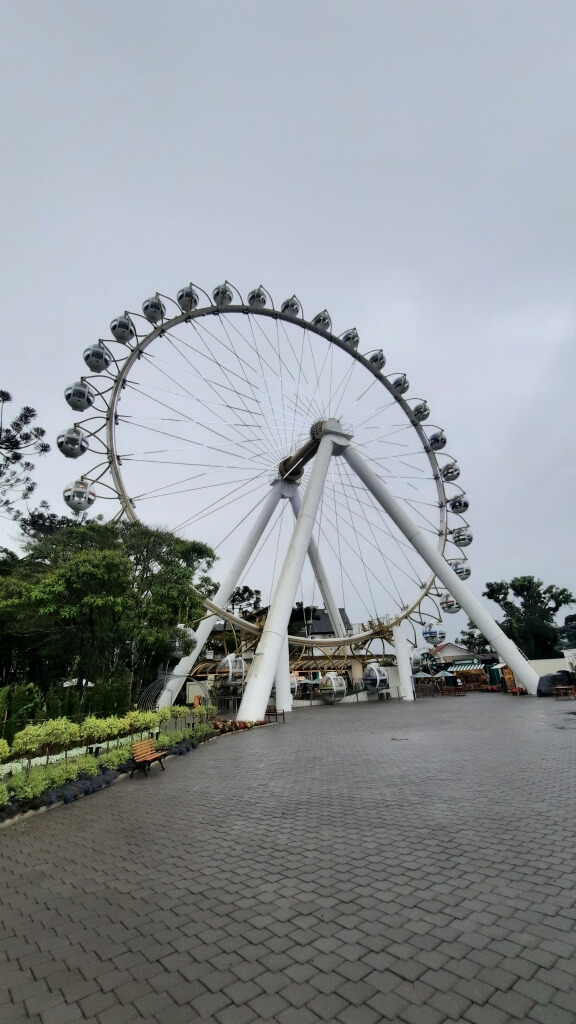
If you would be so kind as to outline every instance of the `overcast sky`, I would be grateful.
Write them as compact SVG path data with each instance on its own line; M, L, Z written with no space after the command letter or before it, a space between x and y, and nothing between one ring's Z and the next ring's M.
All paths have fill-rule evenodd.
M576 6L572 0L295 0L228 0L98 0L21 0L1 6L0 47L4 100L2 107L3 387L14 394L14 406L33 404L51 439L74 418L63 399L63 387L83 373L82 348L108 333L109 319L157 290L171 294L191 278L208 289L227 277L245 291L262 281L278 301L296 292L307 310L329 308L337 334L351 324L387 352L389 370L406 370L416 395L427 398L462 467L461 482L470 499L472 589L480 595L484 582L528 573L576 591L574 425L576 302L576 138ZM38 496L63 509L61 490L75 474L55 448L38 470ZM9 526L3 536L12 543L17 533Z

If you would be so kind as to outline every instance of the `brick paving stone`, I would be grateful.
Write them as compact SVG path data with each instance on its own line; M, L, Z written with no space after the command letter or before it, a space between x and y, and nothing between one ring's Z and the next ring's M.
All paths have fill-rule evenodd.
M339 1015L337 1020L343 1024L378 1024L381 1018L378 1012L367 1006L347 1006Z
M399 1019L407 1024L445 1024L447 1019L444 1014L429 1006L415 1005L410 1005L400 1012Z
M2 832L3 921L0 925L0 979L11 999L0 1008L1 1023L51 1024L43 1019L51 1012L96 1024L131 1024L143 1017L158 1024L241 1024L275 1018L282 1024L312 1024L325 1018L309 1008L342 999L334 1019L343 1024L375 1024L378 1019L435 1024L434 1014L445 1013L444 1024L460 1019L468 1024L508 1024L525 1011L526 1020L557 1024L576 1019L576 904L576 875L569 854L575 843L572 800L576 775L573 755L576 721L558 702L524 701L473 694L464 702L423 700L412 706L386 702L304 710L288 716L288 723L213 743L186 758L170 759L165 773L126 782L69 808L27 819ZM317 865L338 848L331 874L320 878ZM543 783L538 789L524 785L536 760ZM416 741L418 756L390 740L400 735ZM229 1000L228 987L249 984L237 1003ZM252 1006L261 998L262 1017Z
M511 991L503 992L497 991L490 1000L490 1004L508 1013L510 1017L524 1020L528 1015L534 1005L534 1000L523 995L517 991Z
M537 1005L532 1010L527 1020L540 1022L540 1024L574 1024L574 1017L573 1012L562 1009L560 1007L551 1005L545 1006Z

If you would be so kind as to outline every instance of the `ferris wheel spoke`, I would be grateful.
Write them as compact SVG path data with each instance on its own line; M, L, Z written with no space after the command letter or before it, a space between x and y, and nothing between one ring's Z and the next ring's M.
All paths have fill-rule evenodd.
M227 371L226 367L222 364L220 370L225 379L226 383L213 381L203 376L203 380L219 398L223 397L221 392L228 393L230 397L234 396L234 400L240 399L243 407L243 413L249 417L255 418L262 413L259 401L256 397L249 381L244 377L245 382L252 392L251 395L244 396L238 387L238 380L234 381L231 374ZM246 436L252 425L247 428L242 428L241 436L246 440L254 441L254 437L250 438ZM168 341L179 354L182 355L173 337L168 337ZM257 406L257 412L251 409L249 405L253 400Z
M210 501L194 514L174 528L176 532L193 525L210 515L214 515L240 500L244 500L247 496L255 491L259 485L263 484L265 474L261 473L249 478L252 485L252 490L242 493L245 487L245 481L229 491L220 499ZM259 482L255 487L255 481Z
M323 516L323 522L318 525L318 530L324 539L326 544L336 558L338 558L338 553L327 534L327 525L336 535L341 537L343 547L349 549L355 556L355 552L350 543L344 535L338 532L337 526L331 518L325 508ZM359 599L369 618L377 618L376 611L368 606L362 593L357 586L347 567L341 562L343 574L346 578L350 587Z
M413 567L407 554L414 556L414 551L411 545L403 536L399 536L392 532L387 517L382 515L381 511L368 494L365 489L357 488L355 484L351 483L347 485L355 492L360 491L360 498L357 493L354 500L361 509L365 509L372 512L375 516L376 525L392 540L405 559L410 565L413 571Z
M297 387L293 388L283 372L284 366L280 353L279 345L275 348L268 334L261 327L261 333L271 349L274 356L278 358L278 367L274 367L262 353L260 346L257 344L254 332L253 318L251 314L247 317L252 337L251 342L230 318L223 318L229 322L230 328L236 332L245 343L249 345L256 354L260 364L261 374L268 392L270 406L275 414L278 407L273 401L270 388L274 391L279 391L280 402L283 416L287 406L293 410L295 415L302 415L302 410ZM264 366L274 376L271 381L267 375ZM287 435L286 423L284 423L283 436ZM276 384L277 379L279 383L279 388Z
M277 321L276 340L278 360L285 367L285 361L281 355L280 336L281 331L298 368L297 379L291 371L289 375L296 384L296 393L301 396L302 410L307 417L313 412L315 418L320 419L322 415L322 409L317 400L316 393L310 386L307 375L303 368L304 344L309 332L305 329L302 333L302 340L299 357L296 352L290 334L284 321Z
M190 443L190 438L172 432L151 427L140 423L139 428L156 435ZM246 447L248 453L246 457L259 459L262 453L253 449L244 441L225 439L224 444L234 449ZM219 447L215 445L209 445L204 442L195 442L193 446L200 448L218 452L226 456L230 458L231 452ZM132 454L139 454L127 452L122 454L120 458L127 458Z
M188 396L192 401L197 402L201 405L207 404L202 399L185 389ZM157 366L157 368L160 372L174 383L177 383L172 376L165 371L161 366ZM223 408L230 408L228 406L223 405ZM257 455L257 452L253 453Z
M345 502L349 523L352 524L352 534L355 540L358 551L359 560L364 572L366 583L372 602L373 607L377 609L377 603L374 598L367 566L361 551L358 532L356 527L355 518L352 513L346 490L343 485L342 472L340 465L340 460L332 460L336 462L336 467L339 477L339 487Z
M401 564L393 560L388 554L384 554L382 548L382 542L374 541L367 537L360 531L356 522L349 523L351 529L355 530L358 534L379 557L384 562L390 562L399 572L403 574L412 585L420 585L421 583L416 574L413 566L407 557L406 552L396 538L390 531L385 522L378 523L378 527L399 549L399 553L403 558L409 567L410 572ZM335 505L337 505L337 500L332 495L332 500L328 499L333 510ZM401 608L404 602L403 598L398 597L398 607ZM374 555L370 554L371 561L374 561ZM348 541L344 540L345 544L349 545Z
M387 480L386 485L394 496L398 499L402 500L411 507L412 511L420 517L426 525L421 528L431 533L438 538L438 530L436 525L429 520L421 510L417 507L418 503L401 494L395 489L391 485ZM349 486L363 496L367 493L365 488L354 483L350 482ZM373 507L372 505L366 506L363 498L357 499L358 503L365 507ZM411 551L412 549L411 545L407 541L407 545ZM431 504L430 507L438 507Z
M355 497L355 507L358 506L371 536L371 541L367 538L365 538L371 547L380 554L382 554L382 545L376 536L375 525L369 519L363 502L357 502ZM339 459L340 483L344 494L348 495L348 488L351 482L351 473L347 463ZM389 575L391 584L396 593L399 607L402 607L403 599L390 568L389 559L384 557L383 561L386 571ZM409 578L412 584L419 585L419 581ZM357 525L355 522L355 527L357 530Z
M252 376L253 380L258 380L258 374L257 369L250 363L245 360L243 362L244 377L245 375L246 366L248 367ZM293 412L296 416L298 413L298 404L294 402L295 396L292 395L290 399L290 404ZM280 376L281 387L279 388L282 399L282 404L284 407L284 393L283 388L284 380L281 374ZM208 330L207 332L211 339L217 341L219 340L216 335ZM276 377L279 373L271 368L271 372L274 372ZM202 336L202 339L206 345L206 341ZM198 330L200 330L200 325L198 325ZM224 346L226 351L228 347Z

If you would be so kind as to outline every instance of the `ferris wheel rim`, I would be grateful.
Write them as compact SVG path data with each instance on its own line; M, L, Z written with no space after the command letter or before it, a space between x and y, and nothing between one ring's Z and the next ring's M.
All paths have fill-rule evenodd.
M122 361L114 358L115 370L110 375L113 379L105 417L105 430L108 465L116 493L125 516L134 523L141 519L135 510L134 503L125 485L116 441L117 409L120 395L136 362L152 343L180 325L214 316L250 315L285 322L317 336L334 345L370 372L373 378L383 386L415 432L430 465L438 499L438 537L437 550L443 555L451 532L448 527L448 501L435 450L430 445L428 436L407 400L394 388L390 379L363 354L344 342L341 337L300 315L294 315L283 310L250 305L243 302L222 306L212 304L181 312L172 317L163 316L160 322L145 333L138 333L135 318L149 320L141 314L134 314L127 311L124 315L133 327L134 335L127 343L115 342L123 345L127 355ZM436 586L436 575L431 572L412 601L401 608L397 615L390 617L385 626L389 629L411 616ZM381 635L380 630L384 626L357 635L364 638ZM331 638L331 645L355 642L348 637ZM467 525L464 517L458 516L458 524ZM247 629L247 621L239 619L239 624ZM226 617L225 609L218 609L217 613ZM293 637L293 643L300 643L303 638ZM464 553L458 550L458 556L465 559ZM170 299L177 306L177 301Z

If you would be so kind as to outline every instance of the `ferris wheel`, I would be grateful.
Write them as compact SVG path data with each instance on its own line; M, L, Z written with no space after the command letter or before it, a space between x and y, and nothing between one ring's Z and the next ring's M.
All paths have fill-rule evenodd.
M404 620L430 630L443 613L455 613L474 600L462 583L471 573L463 550L473 541L465 516L469 502L458 483L460 468L447 450L447 439L424 398L409 397L409 381L400 366L389 372L382 349L363 344L355 327L336 334L326 309L308 319L295 295L276 306L262 285L244 297L227 281L208 294L192 283L180 288L175 300L158 293L143 301L141 314L125 312L111 320L109 337L86 347L83 359L90 372L65 389L68 405L83 417L58 435L57 446L66 457L89 462L90 468L64 489L64 501L78 513L107 498L130 520L140 519L207 543L217 552L221 585L197 631L198 643L193 654L178 665L159 702L172 703L220 615L255 633L257 645L241 711L245 718L261 716L281 660L287 660L287 627L295 601L311 610L323 604L332 625L331 649L390 639ZM231 593L242 583L259 589L269 613L261 630L226 609ZM313 644L307 635L290 637L290 643Z

